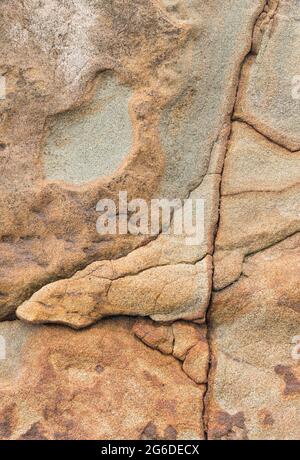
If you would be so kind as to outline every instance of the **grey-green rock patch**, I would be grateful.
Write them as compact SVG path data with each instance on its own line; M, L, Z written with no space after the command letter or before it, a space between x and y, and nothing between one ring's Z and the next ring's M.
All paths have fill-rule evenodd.
M109 176L117 169L130 150L132 142L132 129L128 106L132 92L130 88L120 84L110 73L98 79L94 96L90 104L77 110L62 113L56 116L51 124L50 133L46 141L44 152L44 169L46 179L59 180L78 185L94 180L102 176Z

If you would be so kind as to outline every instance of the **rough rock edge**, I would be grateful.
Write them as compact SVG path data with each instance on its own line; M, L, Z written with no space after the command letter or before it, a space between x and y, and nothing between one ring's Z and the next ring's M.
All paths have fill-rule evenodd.
M211 228L216 228L218 216L217 206L215 210L216 217L211 220L207 235L206 249L201 255L192 257L191 259L183 257L171 263L164 262L152 263L148 266L138 270L130 270L125 273L112 277L110 281L112 282L120 279L139 275L148 270L158 269L163 267L187 265L193 267L200 263L207 263L209 267L208 276L208 291L205 297L205 310L209 303L209 294L212 290L212 284L213 278L211 266L212 266L212 260L214 240L214 235ZM82 278L81 272L88 272L84 275L89 276L96 270L90 270L96 263L107 263L111 268L114 273L113 263L119 261L126 260L126 258L140 251L157 240L163 235L160 231L155 237L151 238L131 251L127 255L123 255L115 259L106 259L85 264L80 269L70 273L70 276L64 277L45 284L38 289L26 300L17 306L15 316L19 319L32 324L45 324L50 323L67 325L76 329L78 328L64 321L49 321L45 320L37 321L31 319L27 320L21 312L22 306L31 301L32 297L47 287L54 283L58 282L78 279ZM207 172L202 178L200 182L195 185L188 193L188 197L202 185L207 177L214 176L218 176L220 183L220 174L214 173L209 173L209 166ZM181 319L204 323L204 316L199 319L197 315L193 313L189 313ZM181 318L171 317L165 319L155 318L159 314L148 315L157 321L174 321ZM216 184L216 199L219 194L218 189L218 184ZM93 322L101 321L101 316L99 318ZM102 277L109 281L109 277ZM170 227L173 225L171 221Z
M28 301L37 292L43 288L57 281L65 280L70 279L75 276L80 272L85 270L100 260L94 260L87 263L78 264L73 270L69 272L68 276L59 276L53 275L49 276L47 280L43 283L39 284L38 289L36 289L23 299L20 303L15 306L15 312L6 317L0 319L0 321L7 321L11 319L18 319L16 312L19 306ZM144 247L146 247L156 241L162 234L160 229L158 234L152 237L149 237L141 243L138 244L132 251L123 253L118 257L114 259L111 259L112 261L121 259L126 257L130 254L134 253ZM214 175L208 172L203 176L202 176L198 183L195 185L188 191L187 198L189 198L191 194L199 188L203 182L206 176ZM192 263L193 265L201 261L208 255L212 255L212 253L208 253L204 255L204 256ZM102 258L101 262L105 262L106 260ZM156 266L164 266L162 264ZM178 262L179 265L182 262Z
M186 348L184 354L180 357L175 354L176 335L174 329L174 325L176 321L170 323L156 322L152 320L149 320L149 328L147 331L147 322L144 328L142 322L144 321L148 322L148 318L144 319L137 318L132 330L135 336L146 346L161 353L162 354L172 356L180 365L182 370L187 376L191 380L199 386L206 385L208 375L207 371L208 359L205 368L205 377L197 381L186 368L185 363L193 350L197 352L196 348L199 343L199 341L190 344ZM171 341L169 341L169 347L163 346L165 342L160 340L149 340L148 338L151 333L151 328L167 328ZM204 328L204 333L206 330L206 324L200 324L197 326L195 323L194 326ZM179 324L185 322L184 320L179 320ZM188 321L186 321L187 324L194 324ZM199 335L201 335L200 328L199 330ZM207 356L209 358L208 353Z

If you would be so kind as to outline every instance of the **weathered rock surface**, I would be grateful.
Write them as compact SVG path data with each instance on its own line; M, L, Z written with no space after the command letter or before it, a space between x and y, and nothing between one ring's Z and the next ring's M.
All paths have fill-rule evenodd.
M300 124L300 16L298 0L71 0L67 2L30 0L1 0L0 13L0 320L15 319L0 323L0 439L300 439ZM99 234L96 229L98 200L114 199L118 216L123 214L117 202L121 191L126 191L129 199L199 199L204 200L204 218L193 245L186 227L180 236L174 229L181 207L174 212L169 234Z
M1 157L1 239L0 248L1 270L0 284L1 300L0 317L5 318L41 287L59 279L67 278L95 261L121 258L150 239L142 236L100 236L96 231L96 204L101 197L117 200L119 190L126 190L129 198L177 197L186 198L202 181L208 173L214 179L217 188L222 164L241 63L250 48L253 25L265 2L228 0L220 10L218 1L145 2L141 0L102 2L72 0L68 6L56 0L46 3L30 0L23 4L17 1L1 2L1 72L6 76L7 90L6 99L0 102L2 116L0 139L4 147ZM118 87L110 104L104 102L107 83ZM125 112L125 104L131 121L124 115L125 127L119 128L114 112ZM114 155L108 168L103 166L109 153ZM120 152L118 139L121 132L124 142ZM101 142L101 155L95 152ZM83 166L78 148L85 159ZM216 210L218 204L213 192ZM125 98L130 93L128 105ZM75 138L80 134L80 144Z
M239 280L231 286L213 296L210 336L212 355L212 364L207 401L208 433L209 439L300 439L300 365L293 353L300 328L300 238L299 234L246 259L243 265L243 274Z
M256 57L250 57L243 70L235 116L251 124L259 131L277 143L292 151L300 151L300 120L299 116L300 106L300 100L293 99L293 83L294 77L300 74L299 48L300 44L299 14L299 3L295 0L282 1L278 0L270 0L268 8L258 24L253 45L253 51L258 53Z
M45 322L54 322L63 323L76 328L84 327L103 317L120 314L148 316L161 321L183 318L204 321L211 294L212 274L211 255L213 251L213 239L218 217L218 205L219 175L207 175L200 186L190 194L191 198L204 200L205 205L203 241L199 244L188 245L186 241L187 235L161 234L154 241L133 251L125 257L110 261L95 262L69 279L61 280L43 287L17 309L18 318L38 323Z
M181 321L177 321L170 325L166 324L159 324L149 320L143 319L136 322L133 328L135 335L141 339L145 344L154 349L159 350L162 354L172 355L179 360L183 362L182 369L192 380L199 384L203 384L207 382L207 377L209 362L209 352L207 340L207 330L204 325L200 326Z
M226 157L222 179L220 222L216 240L214 285L216 289L221 289L233 282L240 276L244 257L269 246L299 231L300 227L300 156L299 152L292 153L274 144L243 123L233 123L232 133Z
M87 326L106 316L118 315L145 316L150 316L159 320L170 320L180 318L204 320L206 311L210 298L211 287L207 274L211 274L211 265L209 256L205 260L194 265L190 264L167 265L148 269L139 273L126 276L121 276L114 272L114 262L102 263L97 262L82 272L77 273L73 278L56 282L44 287L29 300L19 307L17 313L19 318L33 322L53 322L66 324L78 328Z
M291 83L300 61L294 44L299 34L297 22L298 9L295 1L280 2L272 1L261 16L254 31L252 54L245 62L240 83L231 134L222 175L220 216L214 256L214 292L210 309L209 336L211 364L206 401L206 422L208 439L299 439L300 404L299 363L300 297L299 283L300 275L299 201L300 167L299 140L299 101L293 97Z
M204 437L202 422L199 414L202 410L202 399L205 386L196 384L182 370L177 360L149 348L136 338L131 330L133 322L127 319L117 319L104 321L90 329L79 332L57 326L51 327L44 326L32 327L18 321L0 323L0 334L5 338L7 359L0 362L0 439L200 439Z

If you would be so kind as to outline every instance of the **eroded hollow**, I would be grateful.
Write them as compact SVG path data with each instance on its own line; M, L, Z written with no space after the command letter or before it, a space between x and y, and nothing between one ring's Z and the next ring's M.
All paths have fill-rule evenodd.
M90 181L102 176L109 176L116 170L130 150L132 142L132 128L128 108L129 100L132 95L132 90L128 87L121 85L111 73L102 74L97 80L95 94L89 105L70 112L66 112L58 115L52 121L49 135L46 141L44 152L44 168L46 179L61 180L66 182L79 185Z

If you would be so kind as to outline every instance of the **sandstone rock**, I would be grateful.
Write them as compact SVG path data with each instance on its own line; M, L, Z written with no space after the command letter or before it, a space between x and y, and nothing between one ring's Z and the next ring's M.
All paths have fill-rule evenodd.
M228 0L221 12L217 1L174 1L149 2L133 0L94 3L89 0L72 1L67 5L55 0L47 3L31 0L25 3L4 0L1 4L0 71L5 75L7 90L6 98L0 101L1 120L0 139L3 149L0 160L1 180L0 291L0 317L4 318L41 288L57 280L69 278L78 271L99 260L122 259L134 249L149 242L149 237L129 235L100 236L96 231L96 204L101 197L117 200L119 190L127 190L129 199L136 198L171 197L184 198L205 181L204 193L211 218L203 245L196 257L197 262L211 252L218 205L218 186L241 63L251 47L252 28L264 4L263 0L251 1ZM171 264L183 261L176 253L184 251L179 242ZM114 97L108 103L109 89L114 87ZM121 126L117 118L120 112L125 125ZM123 144L118 143L121 132Z
M250 58L243 71L235 117L244 120L253 126L259 131L277 143L292 151L300 151L300 122L299 118L300 100L297 96L295 77L300 75L299 48L300 43L299 20L299 5L297 1L293 0L284 1L274 0L264 20L264 24L260 23L261 32L260 43L257 50L257 56Z
M210 439L299 439L300 388L299 381L299 360L295 359L296 339L299 335L300 325L300 289L299 285L300 269L300 238L298 234L272 247L247 258L243 265L243 276L233 285L214 295L213 300L210 326L212 358L212 369L208 386L209 394L207 399L208 415L208 434Z
M293 153L271 142L265 137L261 135L244 123L233 122L231 140L225 161L224 172L222 176L222 195L227 196L250 192L279 192L300 184L299 159L300 152Z
M149 348L136 339L131 331L132 321L125 319L104 320L93 328L79 332L56 326L43 326L33 327L18 321L0 323L0 334L5 338L7 359L0 361L0 415L0 439L182 439L202 439L204 435L202 423L199 415L202 409L202 399L205 386L196 384L187 377L176 360Z
M300 276L299 253L300 248L299 229L299 129L298 122L299 100L292 97L292 78L297 72L297 61L295 43L298 39L297 26L298 9L295 1L278 2L274 0L267 4L254 29L252 52L245 61L243 68L221 182L221 196L220 217L214 255L214 289L208 322L211 365L206 396L206 423L208 439L258 440L285 439L300 439L299 424L300 402L299 395L299 318L300 299L299 282Z
M203 261L195 264L188 264L168 265L149 269L133 275L123 276L118 276L118 273L113 271L113 264L106 262L113 273L106 275L107 268L105 263L93 263L93 269L89 268L69 279L58 281L46 286L33 295L31 299L20 306L17 311L18 318L35 323L54 322L68 325L75 328L85 327L106 316L118 315L143 316L149 316L160 321L172 320L180 318L193 319L204 321L207 307L210 299L211 285L211 259L208 255Z
M188 352L201 341L205 343L206 337L206 332L205 328L196 325L181 321L176 321L172 326L174 338L174 342L173 355L177 358L183 361L185 359Z
M239 277L242 269L242 263L245 256L269 246L300 230L300 185L299 152L293 153L272 143L252 129L241 123L234 123L230 142L226 157L222 183L222 192L219 229L216 241L214 285L216 289L221 289L233 282Z
M165 354L171 354L176 358L183 362L182 369L195 383L202 384L207 383L207 378L209 362L209 350L207 340L207 331L205 326L193 324L182 321L177 321L172 324L163 324L156 323L148 319L144 319L136 322L133 328L135 335L141 339L145 344L154 349L157 349Z
M133 251L125 257L110 261L95 262L71 278L48 285L36 292L30 300L18 308L18 316L23 319L36 322L48 321L65 323L75 327L83 327L106 315L120 314L147 315L163 320L194 317L203 321L210 296L212 272L210 255L213 251L213 239L218 217L218 205L219 175L207 175L200 186L191 193L190 198L194 200L200 199L204 200L203 238L196 244L187 244L188 235L161 234L155 240L144 246ZM164 305L159 308L155 299L160 291L164 290L160 298ZM177 295L168 297L168 284L172 293L175 285Z
M0 108L2 114L0 132L1 143L5 146L1 159L1 236L0 255L2 268L10 282L1 279L1 316L5 317L36 290L50 282L70 275L94 261L124 255L148 240L140 236L107 237L99 236L96 231L96 204L100 198L117 198L119 190L127 190L128 196L149 199L156 193L164 168L164 159L157 132L161 111L176 89L180 75L174 75L174 90L167 82L158 84L152 73L159 72L158 60L162 67L171 66L178 48L178 55L187 38L188 28L173 24L156 5L137 0L124 2L114 1L114 9L105 2L71 1L68 6L56 0L46 4L31 0L24 5L17 1L1 3L1 73L5 74L7 93ZM65 158L65 172L55 173L48 161L49 155L66 155L77 142L75 137L84 130L82 139L90 142L84 147L93 159L101 135L102 145L110 143L117 156L113 161L115 165L126 155L124 161L107 177L108 168L103 166L109 159L98 160L97 164L85 162L85 176L77 180L80 167L73 151L73 158ZM125 152L119 150L117 125L111 125L109 131L98 132L99 124L112 122L112 113L120 108L119 102L101 108L101 99L96 110L97 90L105 97L102 89L107 83L116 82L121 91L133 93L128 104L122 97L123 111L127 110L132 130L132 145L124 144ZM96 178L81 185L82 180Z
M193 380L198 384L202 384L207 382L208 367L209 357L209 351L207 342L203 341L198 343L193 347L189 350L183 364L183 369L186 374Z
M13 320L0 323L0 439L288 439L299 439L300 261L300 127L299 6L297 0L113 0L27 1L1 0L0 11L0 318ZM117 219L124 218L118 195L125 190L129 201L140 198L149 206L154 198L181 201L165 224L161 218L154 233L98 234L96 225L99 214L98 200L114 200ZM193 239L186 224L179 235L175 226L187 198L204 202L204 212ZM193 208L193 222L199 216Z
M136 321L134 325L133 330L134 334L144 343L153 349L157 349L164 354L172 354L173 350L174 338L172 326L167 325L153 322L149 320L145 319L141 319Z

